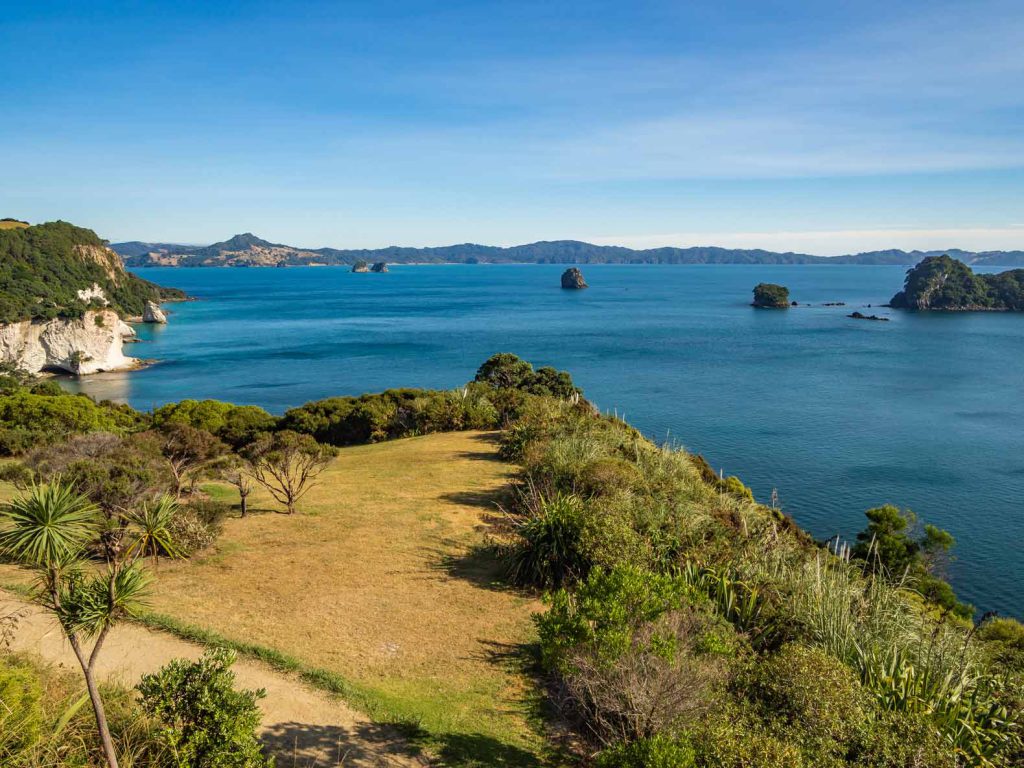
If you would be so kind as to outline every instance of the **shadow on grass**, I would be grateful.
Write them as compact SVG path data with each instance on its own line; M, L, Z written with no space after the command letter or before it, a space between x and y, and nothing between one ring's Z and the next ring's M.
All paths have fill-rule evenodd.
M481 508L495 513L501 507L507 506L510 499L510 491L506 485L499 488L474 491L455 491L442 494L437 498L444 502L457 505Z
M451 577L466 581L478 587L496 591L519 591L516 587L508 582L506 567L502 560L499 547L494 544L481 544L466 551L434 550L432 559L436 569Z
M408 758L419 753L418 747L406 741L395 727L367 722L350 729L340 726L286 722L269 725L261 736L266 752L275 757L279 768L290 766L300 768L344 766L356 764L370 766L395 766L408 764Z
M537 756L528 751L481 734L445 734L440 740L438 754L442 764L454 768L529 768L542 765Z

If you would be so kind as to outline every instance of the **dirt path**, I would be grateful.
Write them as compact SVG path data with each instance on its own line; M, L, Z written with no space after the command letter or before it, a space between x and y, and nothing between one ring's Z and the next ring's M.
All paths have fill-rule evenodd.
M311 689L294 679L247 660L241 659L233 667L240 688L265 688L268 696L259 703L263 712L262 738L278 757L278 766L301 768L355 766L362 768L418 766L424 764L403 754L407 746L393 729L372 723L337 699ZM98 663L99 672L105 679L131 687L145 674L155 671L174 658L197 659L202 653L202 648L164 633L156 632L134 625L121 625L109 635ZM34 652L50 663L58 664L78 673L77 661L54 622L39 609L31 607L19 623L13 646L14 650ZM0 616L25 605L9 593L0 590Z

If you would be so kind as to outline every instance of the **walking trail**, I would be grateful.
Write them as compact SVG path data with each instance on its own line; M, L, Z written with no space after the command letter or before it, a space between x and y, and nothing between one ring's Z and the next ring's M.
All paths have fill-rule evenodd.
M239 688L266 689L266 697L260 701L263 716L261 737L270 750L278 756L278 765L299 768L324 768L340 766L358 768L408 768L425 765L422 761L408 755L409 747L392 727L373 723L338 699L309 688L296 679L249 660L239 659L233 667ZM97 664L99 675L106 680L132 688L144 674L154 672L175 658L198 659L204 650L201 646L132 624L121 624L108 636ZM25 604L9 593L0 590L0 616L23 608L27 611L19 621L12 650L35 653L46 661L79 673L77 661L55 622L40 609Z

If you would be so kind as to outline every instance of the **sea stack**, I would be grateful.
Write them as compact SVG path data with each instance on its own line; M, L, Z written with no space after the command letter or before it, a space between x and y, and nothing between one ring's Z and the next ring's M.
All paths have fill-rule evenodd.
M371 266L370 271L374 273L384 273L388 272L388 267L386 262L376 262Z
M561 287L564 289L583 289L588 287L581 271L577 268L573 267L566 270L561 277Z
M148 323L167 324L167 319L165 314L161 309L160 305L152 301L147 301L144 308L143 315L143 322Z
M790 307L790 302L788 289L784 286L775 284L759 283L753 290L754 299L751 306L758 308L770 308L781 309ZM796 305L795 301L792 305Z
M358 260L353 266L351 271L354 273L366 273L370 271L370 267L369 263L364 260Z

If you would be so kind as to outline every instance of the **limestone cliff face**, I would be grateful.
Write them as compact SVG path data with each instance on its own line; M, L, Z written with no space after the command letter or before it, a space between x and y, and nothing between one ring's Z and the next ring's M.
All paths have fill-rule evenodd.
M86 312L81 318L40 321L26 321L0 326L0 361L33 373L44 371L63 371L75 374L86 374L134 367L138 360L123 355L123 338L134 335L134 330L122 321L114 310L95 310Z

